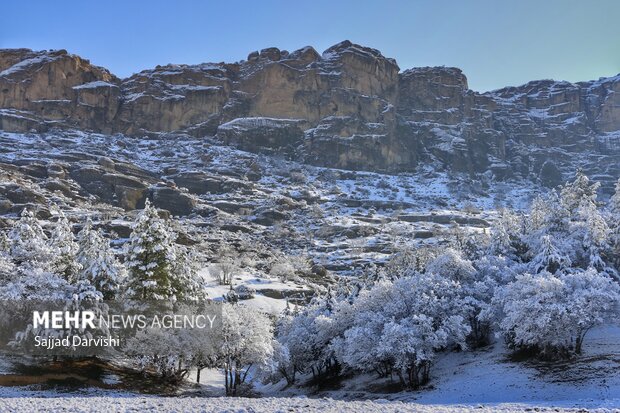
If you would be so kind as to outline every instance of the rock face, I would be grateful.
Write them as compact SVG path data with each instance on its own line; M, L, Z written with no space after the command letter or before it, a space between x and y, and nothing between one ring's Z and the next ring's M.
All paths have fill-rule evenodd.
M224 143L235 146L243 150L254 152L261 152L273 154L284 154L293 155L297 147L303 143L305 121L301 120L280 119L268 118L238 118L234 120L221 125L217 128L217 137L221 139Z
M68 125L107 132L112 132L111 124L116 116L120 100L119 80L103 68L91 65L88 61L62 50L47 52L34 52L26 49L0 50L0 127L6 130L15 129L25 129L38 123L40 128L56 125Z
M522 177L553 183L579 165L608 184L620 175L620 76L575 84L545 80L485 93L470 91L465 75L457 68L438 67L409 69L401 72L396 62L376 50L344 41L319 54L310 46L291 52L270 48L251 53L245 61L230 64L168 65L146 70L122 80L83 59L63 51L34 52L26 49L0 50L0 130L41 132L53 127L140 136L156 133L184 133L199 137L210 136L247 151L282 155L312 164L343 169L395 172L410 171L425 163L468 174L489 173L499 179ZM142 199L148 189L118 180L110 173L96 177L103 191L114 193L120 204L130 206ZM205 183L209 188L194 188L196 192L216 190L217 183ZM554 165L568 165L568 169L555 171ZM100 173L93 171L73 172L79 174Z

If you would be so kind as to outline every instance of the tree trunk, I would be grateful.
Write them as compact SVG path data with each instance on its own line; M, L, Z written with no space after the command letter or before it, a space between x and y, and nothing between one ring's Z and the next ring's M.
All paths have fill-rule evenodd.
M229 375L229 371L228 373L229 368L227 365L225 368L225 386L226 394L229 395L230 395L230 390Z

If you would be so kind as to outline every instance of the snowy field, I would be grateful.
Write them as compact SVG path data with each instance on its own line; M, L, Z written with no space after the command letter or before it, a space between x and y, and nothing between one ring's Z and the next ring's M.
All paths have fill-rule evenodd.
M71 397L48 398L44 399L24 397L11 399L0 399L0 410L4 412L30 412L39 411L62 412L134 411L147 412L233 412L238 413L275 412L319 412L323 413L340 412L362 413L416 412L450 413L467 412L521 412L526 411L549 412L584 412L582 408L545 405L536 406L519 404L461 405L428 405L412 403L381 401L338 401L326 398L322 399L294 398L270 398L256 399L234 398L154 398L142 397L130 398L96 397L86 399ZM609 412L620 411L620 400L606 407L596 407L588 411L597 412Z
M432 386L421 391L383 394L367 392L377 378L364 375L345 381L341 389L322 393L309 397L300 394L301 388L282 390L276 385L257 388L265 397L255 399L215 397L161 397L138 395L130 392L95 389L84 389L73 392L40 391L33 388L0 387L0 412L47 411L60 412L131 411L172 412L347 412L512 412L535 411L562 412L620 412L620 375L617 370L620 360L620 326L604 326L591 331L586 353L576 362L550 369L544 363L536 364L512 361L507 358L507 350L500 342L478 352L448 353L437 360ZM200 385L214 395L222 394L223 379L218 371L205 369Z

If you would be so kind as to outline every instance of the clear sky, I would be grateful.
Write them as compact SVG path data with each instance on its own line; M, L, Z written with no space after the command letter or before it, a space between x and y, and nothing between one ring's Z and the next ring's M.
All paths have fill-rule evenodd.
M550 78L573 81L594 79L620 73L620 0L383 0L379 1L351 0L266 0L242 1L124 0L92 1L17 0L3 2L0 9L0 48L65 49L82 56L122 77L159 64L173 63L230 62L245 59L250 51L272 46L290 51L310 44L320 52L344 39L379 49L386 56L396 58L401 70L418 66L443 65L461 67L468 78L470 88L483 91L543 78Z

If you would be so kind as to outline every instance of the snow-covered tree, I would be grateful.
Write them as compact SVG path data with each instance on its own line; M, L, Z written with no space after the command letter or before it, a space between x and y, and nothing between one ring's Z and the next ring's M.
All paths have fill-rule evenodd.
M64 278L52 272L47 271L39 267L29 265L27 266L20 266L15 274L7 280L0 284L0 299L5 300L38 300L42 301L51 300L64 300L72 296L73 288Z
M101 292L104 298L109 300L115 297L121 284L126 276L126 268L119 262L111 248L109 242L103 235L101 230L94 230L88 220L78 235L79 250L77 256L77 260L80 264L82 268L78 278L81 280L88 280L97 290Z
M48 239L35 215L29 209L24 209L19 220L13 225L8 234L9 253L15 264L20 267L25 267L38 268L42 270L52 270L53 251L49 244Z
M167 222L158 215L157 211L147 200L144 208L138 216L133 226L127 250L127 265L129 273L127 279L128 297L138 299L167 299L180 300L200 298L202 291L202 285L196 277L195 269L185 249L175 244L176 234L170 230Z
M564 357L574 352L580 353L585 335L591 328L603 322L607 317L611 316L620 300L619 286L607 275L591 268L585 271L578 271L567 274L552 274L546 271L536 274L527 273L517 276L515 281L498 290L496 297L504 317L499 324L510 345L516 348L532 350L544 357Z
M581 263L580 268L586 268L593 267L599 270L604 270L607 266L604 259L610 248L610 239L611 231L606 221L594 203L585 200L581 203L576 212L576 217L572 233L577 237L581 247L577 253Z
M462 306L461 312L470 325L470 334L467 341L474 347L478 347L488 343L491 330L490 320L486 315L489 310L489 306L497 280L494 276L486 272L481 272L476 269L471 261L464 257L460 251L449 248L427 265L427 271L443 277L458 284L460 302Z
M219 283L223 285L228 285L232 284L232 277L238 273L239 269L239 255L236 250L227 246L219 248L217 262L218 262L211 272L215 275Z
M534 273L545 271L552 273L568 269L572 264L570 257L563 252L566 244L561 244L560 248L556 247L555 243L561 243L561 240L557 240L551 235L541 235L539 244L533 249L539 251L532 259L529 264Z
M65 299L71 296L73 290L67 280L53 271L54 253L49 240L37 218L31 211L24 209L20 217L9 230L5 247L6 251L0 254L4 273L0 286L0 299L9 300L48 300Z
M77 261L77 255L79 247L74 238L71 225L66 216L59 208L55 207L51 210L58 218L52 229L50 243L54 256L52 265L54 272L61 275L71 283L76 282L82 265Z
M218 346L219 344L211 329L193 329L185 340L185 345L189 354L188 362L196 369L196 382L200 383L202 370L206 368L216 368L218 365Z
M425 246L421 246L417 248L406 247L397 249L386 264L384 270L380 272L380 279L394 280L401 277L406 276L414 272L424 272L428 263L435 259L441 250L435 246L431 247Z
M171 265L175 260L174 238L164 220L160 218L157 211L147 199L144 209L140 212L132 227L127 253L128 279L127 278L128 294L131 298L146 299L166 299L175 297L175 292L172 285L171 274Z
M5 234L6 233L0 231L0 286L4 285L7 282L14 276L15 270L15 266L12 259L10 255L10 247L8 239Z
M159 376L168 381L177 381L187 376L188 372L187 367L182 365L183 351L189 351L190 350L186 347L187 343L183 342L178 330L155 327L148 327L137 331L135 335L127 340L124 349L124 353L133 358L140 369L155 371Z
M175 258L171 265L170 271L172 275L171 283L177 299L189 301L201 300L206 297L203 280L199 276L197 272L197 258L193 251L182 245L174 244L175 252L174 254Z
M270 319L261 313L242 305L223 304L222 313L222 321L221 346L218 352L218 362L223 367L225 375L225 385L227 395L236 395L240 386L244 384L253 366L259 367L268 364L273 354L273 329Z
M577 170L574 181L568 183L563 186L560 191L560 201L562 205L570 214L574 214L579 207L585 202L596 206L597 198L597 191L600 186L600 183L591 183L588 177L584 174L582 170Z
M333 329L335 308L337 304L329 289L326 295L317 297L307 306L298 310L292 315L286 315L281 318L277 326L277 335L279 343L286 348L289 366L279 366L289 369L289 379L297 374L310 371L315 379L338 372L338 366L333 349L329 347L334 338L338 336L340 332Z
M493 224L491 228L489 247L490 253L496 255L505 256L513 260L519 260L524 252L523 235L524 223L522 217L515 213L506 209L502 209L497 219Z
M352 318L351 325L333 345L340 361L355 370L364 371L374 371L380 374L389 374L392 370L397 374L403 384L415 389L429 380L430 367L437 351L453 345L466 347L465 341L470 329L461 312L461 301L459 297L459 284L431 272L401 278L393 282L385 281L379 283L369 290L363 291L348 312Z

